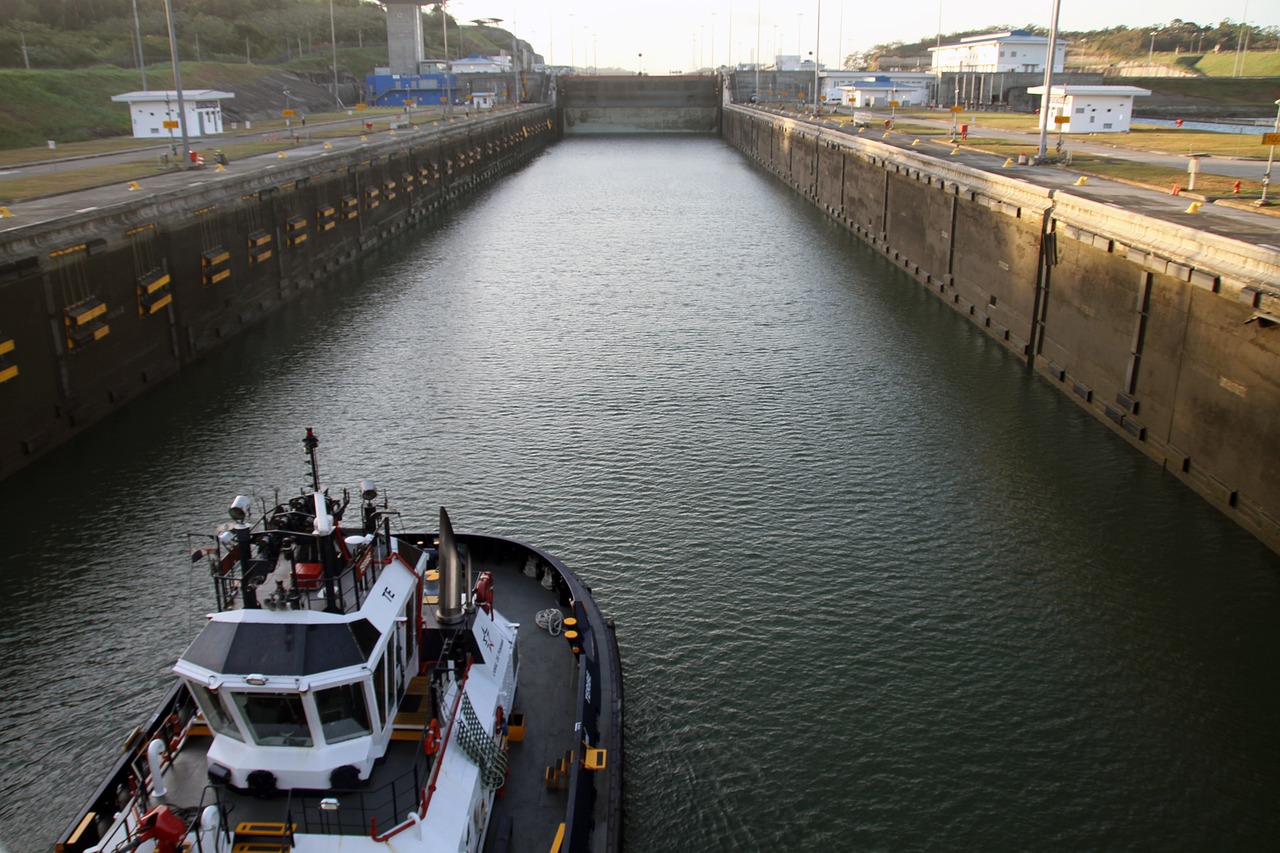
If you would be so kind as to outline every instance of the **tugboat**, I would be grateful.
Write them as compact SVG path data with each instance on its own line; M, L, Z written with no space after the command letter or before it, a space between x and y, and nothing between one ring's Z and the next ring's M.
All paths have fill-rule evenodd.
M317 461L318 438L308 428L304 442L312 482L296 496L262 503L256 521L254 500L240 495L229 505L230 522L214 535L192 538L192 563L209 567L217 609L173 668L179 679L147 722L128 737L124 752L87 804L55 842L57 853L254 853L486 851L617 851L621 844L622 695L620 663L611 623L603 617L588 588L558 560L534 547L496 536L456 533L443 506L435 533L392 532L398 517L369 479L360 483L358 525L344 526L352 495L322 488Z

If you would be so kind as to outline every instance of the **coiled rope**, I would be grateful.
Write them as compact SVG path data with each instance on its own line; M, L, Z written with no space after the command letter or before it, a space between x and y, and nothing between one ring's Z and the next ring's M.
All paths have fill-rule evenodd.
M563 615L559 609L553 608L541 611L535 616L535 621L538 626L547 630L551 636L560 636L563 625Z

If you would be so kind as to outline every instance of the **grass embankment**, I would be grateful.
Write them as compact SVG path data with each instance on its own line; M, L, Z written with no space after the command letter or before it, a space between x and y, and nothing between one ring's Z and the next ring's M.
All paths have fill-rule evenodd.
M123 70L111 66L80 70L49 70L33 71L10 69L0 70L0 89L5 93L0 102L0 147L11 148L44 146L50 138L60 144L132 133L128 107L111 101L111 96L141 88L141 75L135 70Z
M48 163L54 153L63 157L129 151L137 154L124 162L107 164L99 160L79 160L58 165L42 174L24 174L24 169L0 177L0 206L25 199L114 184L125 186L128 182L178 170L176 164L161 160L168 157L170 149L165 143L123 138L59 146L56 153L40 147L0 152L0 167ZM442 109L416 109L407 118L401 110L389 108L310 114L305 128L295 121L293 126L286 126L283 119L255 122L249 131L241 130L205 140L192 148L205 157L205 169L214 169L214 152L220 150L229 158L233 171L237 161L248 157L276 152L288 153L296 145L387 132L395 125L401 129L396 132L412 132L412 125L425 130L443 121ZM365 128L365 121L373 124L372 130Z
M1156 54L1157 58L1190 68L1211 77L1222 78L1231 78L1237 74L1241 77L1280 77L1280 53L1273 51L1255 51L1247 51L1242 57L1237 57L1234 51L1218 53L1207 53L1192 61L1192 55Z
M73 143L113 137L129 137L132 131L128 105L111 101L112 96L144 88L139 70L103 66L77 70L40 70L0 69L0 89L5 95L0 101L0 151L45 146L48 140L56 140L58 152L47 152L45 156L62 156ZM247 64L182 62L183 89L209 88L232 92L253 87L268 76L282 70L303 73L329 69L330 54L305 56L285 66ZM385 64L386 51L368 48L339 51L339 66L344 73L364 78L377 63ZM173 88L172 65L165 63L147 66L147 87L160 90Z

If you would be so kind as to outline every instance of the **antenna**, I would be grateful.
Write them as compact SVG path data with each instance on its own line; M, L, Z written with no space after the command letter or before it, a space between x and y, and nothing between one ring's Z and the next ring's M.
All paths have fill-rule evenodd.
M320 491L318 468L316 453L316 449L319 443L318 439L314 434L312 428L308 427L306 432L306 436L303 443L309 459L312 482L312 489L316 492Z

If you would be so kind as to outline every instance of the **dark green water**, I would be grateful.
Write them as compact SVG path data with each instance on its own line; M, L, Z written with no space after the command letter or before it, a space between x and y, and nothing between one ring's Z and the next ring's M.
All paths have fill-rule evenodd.
M617 624L626 672L626 835L630 851L771 850L1266 849L1280 836L1279 560L912 282L714 139L569 139L435 226L410 236L248 332L139 404L3 485L0 572L0 838L11 853L44 850L98 781L98 771L163 691L172 662L212 606L208 581L187 571L185 532L211 529L235 493L302 486L301 432L316 427L326 482L340 488L372 475L414 527L430 527L436 506L446 503L458 528L512 535L554 551L586 579Z

